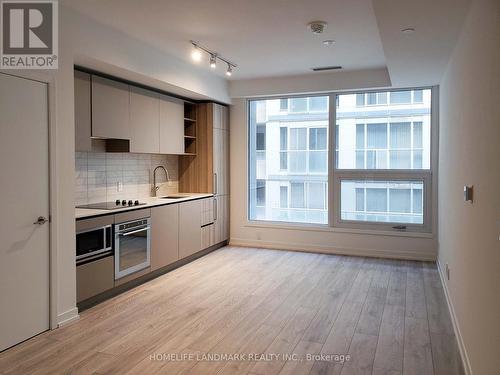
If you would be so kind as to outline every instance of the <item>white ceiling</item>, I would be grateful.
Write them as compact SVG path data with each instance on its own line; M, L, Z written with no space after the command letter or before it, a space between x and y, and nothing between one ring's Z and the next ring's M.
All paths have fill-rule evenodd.
M190 57L191 47L188 40L196 40L237 64L232 80L313 73L310 67L340 65L346 70L370 69L388 67L393 84L420 84L417 79L440 76L457 37L469 0L319 0L141 0L59 0L65 4L104 24L108 25L184 60L190 64L194 64ZM413 73L407 66L415 53L429 62L415 80L407 80L403 83L391 76L393 72L398 78ZM314 20L322 20L329 23L325 33L319 36L313 35L306 27L307 23ZM410 36L402 34L400 29L409 26L417 27L417 32ZM324 39L334 39L337 43L329 48L321 44ZM199 63L201 69L210 69L206 60ZM218 65L217 74L224 74L225 66ZM433 34L444 30L444 34Z

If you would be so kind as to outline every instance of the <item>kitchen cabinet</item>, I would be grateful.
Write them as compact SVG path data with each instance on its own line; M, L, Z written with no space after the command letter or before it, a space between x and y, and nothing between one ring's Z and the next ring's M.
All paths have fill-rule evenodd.
M92 150L91 139L91 78L90 74L74 70L74 89L75 107L74 111L75 121L75 151L87 152Z
M207 198L201 200L202 204L201 223L201 248L205 249L215 244L215 226L214 221L215 207L213 198Z
M131 134L129 113L130 105L130 98L129 85L119 82L98 76L92 75L92 101L92 136L97 137L119 139L131 139Z
M88 299L114 287L114 256L109 256L104 258L81 265L76 266L76 288L77 302L78 302Z
M151 210L151 271L161 268L179 260L179 204L165 205L167 206L153 207Z
M213 198L214 200L215 213L214 216L214 223L215 243L218 243L229 240L229 195L221 195Z
M179 254L180 260L201 250L201 222L202 204L201 200L193 200L195 201L190 201L179 203Z
M213 143L214 141L213 154L213 169L214 187L213 192L217 195L224 195L229 194L229 135L228 131L216 128L214 128Z
M179 186L182 191L196 193L214 193L215 216L213 232L215 244L229 239L229 196L230 192L229 185L229 124L228 107L214 103L205 103L197 105L198 133L198 148L197 155L193 158L184 158L179 161ZM210 236L205 233L205 237ZM209 231L205 228L204 232Z
M160 125L160 103L159 94L152 91L132 86L130 86L130 152L141 153L160 153L160 141L159 137Z
M162 95L160 95L159 104L159 149L161 154L182 154L185 152L184 147L184 103L180 100Z

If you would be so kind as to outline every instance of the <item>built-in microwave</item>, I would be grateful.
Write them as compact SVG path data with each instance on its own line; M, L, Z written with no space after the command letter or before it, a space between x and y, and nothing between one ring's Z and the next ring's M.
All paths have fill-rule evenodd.
M91 260L106 255L112 254L113 250L113 243L112 226L109 225L104 226L78 232L76 235L76 260L77 264Z

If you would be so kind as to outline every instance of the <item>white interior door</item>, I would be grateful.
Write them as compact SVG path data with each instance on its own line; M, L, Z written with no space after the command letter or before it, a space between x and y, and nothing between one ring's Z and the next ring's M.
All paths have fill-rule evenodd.
M5 349L48 329L49 329L49 223L41 220L39 224L35 224L40 216L49 219L48 121L47 84L0 73L0 174L1 178L0 191L2 199L2 212L0 222L0 351Z

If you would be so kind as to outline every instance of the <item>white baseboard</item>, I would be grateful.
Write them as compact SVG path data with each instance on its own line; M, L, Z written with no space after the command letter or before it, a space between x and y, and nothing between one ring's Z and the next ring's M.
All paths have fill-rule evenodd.
M377 249L363 248L352 248L331 246L317 245L310 244L310 245L295 243L276 241L267 241L231 238L229 244L233 246L240 246L261 248L296 251L312 252L330 254L373 257L428 261L436 261L436 255L432 253L423 253L420 251L390 251Z
M440 276L441 283L443 287L446 300L447 304L450 314L452 322L455 335L456 336L460 354L465 373L467 375L473 375L472 370L463 339L455 312L446 281L446 279L438 259L436 262L437 264L438 272Z
M61 327L70 323L78 319L79 319L78 309L79 308L75 307L74 308L67 311L57 316L57 327Z

